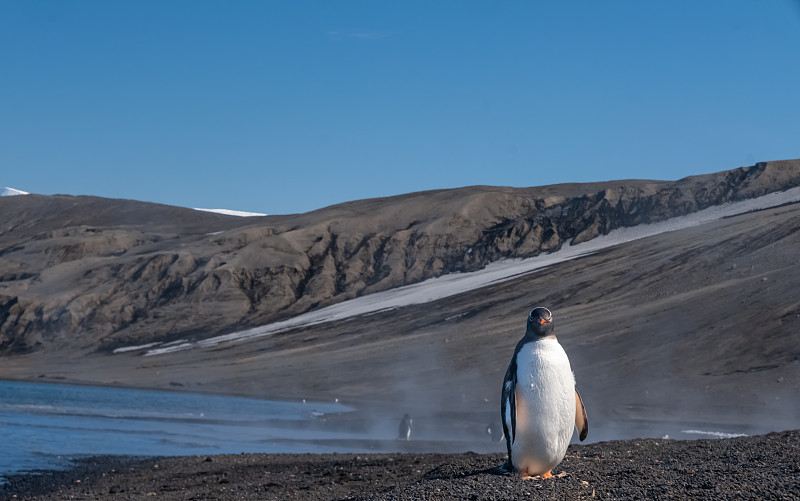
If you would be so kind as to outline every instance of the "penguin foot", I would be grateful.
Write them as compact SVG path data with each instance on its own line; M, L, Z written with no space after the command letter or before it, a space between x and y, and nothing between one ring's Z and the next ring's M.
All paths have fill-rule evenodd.
M562 472L555 475L552 474L551 471L548 471L543 474L539 475L530 475L525 471L520 471L521 479L526 480L536 479L540 480L552 478L563 478L567 476L567 472Z
M514 469L509 460L507 462L501 465L491 469L487 471L492 474L505 475L509 475L513 473Z
M552 477L552 475L549 470L543 474L539 475L530 475L526 469L519 471L521 479L523 480L544 479Z

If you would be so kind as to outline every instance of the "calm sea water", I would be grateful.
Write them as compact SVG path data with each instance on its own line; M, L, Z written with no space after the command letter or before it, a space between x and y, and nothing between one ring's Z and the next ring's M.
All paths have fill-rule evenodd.
M181 393L48 384L9 382L0 381L0 483L4 475L41 469L56 469L68 466L71 459L87 456L110 454L139 455L193 455L250 452L331 452L317 448L311 443L293 443L285 440L292 422L319 420L327 414L352 411L349 407L335 403L282 402L243 398Z
M343 416L356 424L336 425L337 419L328 419L329 414L356 412L353 408L336 403L287 402L186 393L0 381L0 484L4 476L16 473L69 467L73 459L98 455L165 456L253 452L274 453L383 452L391 451L442 452L503 452L504 443L490 440L485 431L485 424L469 419L447 423L446 429L415 418L415 434L420 441L397 441L397 416L379 419L372 415L365 426L357 413ZM603 430L603 422L596 423L590 434L590 441L643 437L691 439L736 437L752 431L743 426L728 426L722 430L695 422L641 422L630 420L617 423L625 429ZM774 429L796 429L792 425Z

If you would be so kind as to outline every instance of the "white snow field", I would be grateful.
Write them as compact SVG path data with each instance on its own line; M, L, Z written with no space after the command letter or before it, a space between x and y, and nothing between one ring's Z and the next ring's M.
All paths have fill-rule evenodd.
M422 282L356 298L280 321L249 329L196 341L181 340L163 344L157 343L117 348L114 353L146 350L145 356L160 355L193 348L205 348L228 342L237 342L261 337L303 326L319 324L411 305L425 303L512 279L555 264L593 253L612 246L665 232L673 231L699 225L737 214L773 207L787 203L800 201L800 186L783 192L772 193L761 197L715 206L684 216L674 218L657 223L618 229L584 243L571 246L566 244L560 251L524 259L508 259L491 263L483 269L473 272L448 274Z
M8 187L3 187L1 188L0 189L0 196L10 196L25 195L30 194L27 192Z
M227 215L243 217L251 217L266 216L267 214L251 212L231 210L227 209L214 209L198 208L194 208L194 210L209 212Z

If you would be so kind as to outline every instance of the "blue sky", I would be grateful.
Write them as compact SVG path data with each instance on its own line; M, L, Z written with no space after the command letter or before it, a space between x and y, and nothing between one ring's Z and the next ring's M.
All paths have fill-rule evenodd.
M758 161L800 158L800 0L613 1L284 1L7 1L0 2L0 185L43 194L63 193L134 199L191 207L222 208L278 214L307 211L348 200L478 184L524 186L634 178L670 179L746 166Z

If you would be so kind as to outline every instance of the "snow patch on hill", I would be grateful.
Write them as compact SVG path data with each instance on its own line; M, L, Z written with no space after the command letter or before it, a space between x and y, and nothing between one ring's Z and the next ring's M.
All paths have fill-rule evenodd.
M25 195L30 194L27 192L8 187L3 187L1 188L0 189L0 196L10 196Z
M231 210L227 209L215 209L195 208L194 210L202 211L234 216L245 217L251 217L266 216L267 214L251 212Z
M489 264L484 269L473 272L449 274L418 283L360 297L299 315L290 319L203 340L154 345L150 344L117 348L114 353L146 350L145 356L159 355L194 348L206 348L229 342L237 342L261 337L285 331L302 326L308 326L433 301L515 278L563 262L593 253L605 248L658 234L692 227L735 215L800 201L800 186L783 192L772 193L761 197L715 206L687 215L666 220L662 222L618 229L584 243L564 246L559 251L525 259L506 259Z

